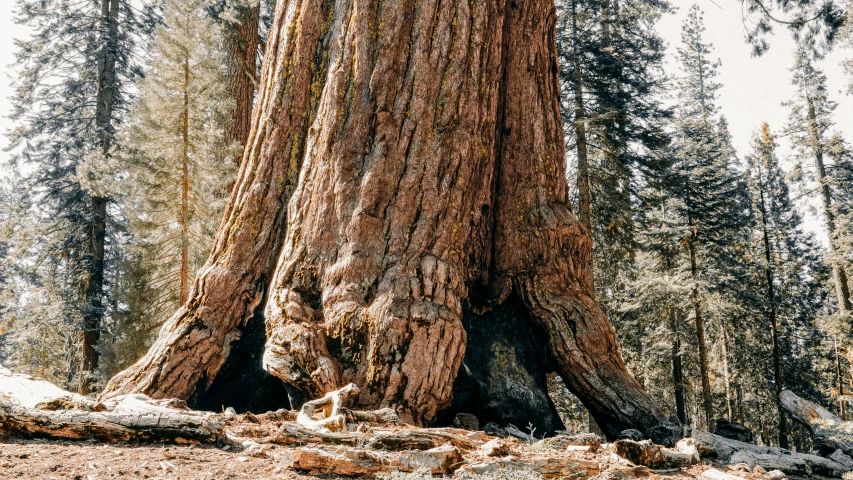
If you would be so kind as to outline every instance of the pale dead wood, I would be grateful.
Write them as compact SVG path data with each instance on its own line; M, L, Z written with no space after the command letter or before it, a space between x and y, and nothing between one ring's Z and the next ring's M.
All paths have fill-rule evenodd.
M794 419L805 426L809 431L813 439L814 449L818 454L828 457L838 450L848 457L853 457L853 422L843 420L818 404L802 398L787 389L780 393L780 404Z
M679 448L674 450L666 448L648 441L619 440L613 443L617 454L635 464L646 466L655 469L674 468L692 465L699 462L699 455L694 447L679 442Z
M469 471L475 474L497 476L508 471L516 470L536 472L546 478L586 478L601 473L602 469L599 462L579 459L570 459L543 455L522 459L513 457L507 457L481 463L462 466L462 470Z
M741 477L725 473L721 471L714 469L709 469L702 472L699 476L699 478L705 480L741 480Z
M315 448L305 447L297 448L291 457L290 468L311 472L356 476L373 475L380 472L402 471L409 472L424 468L428 469L434 474L450 474L463 463L462 455L456 447L446 445L424 451L390 452L340 446L335 448Z
M344 387L327 393L322 398L305 402L300 411L297 417L297 423L309 429L319 431L345 431L347 427L347 418L342 414L341 410L345 401L359 393L359 389L354 384L350 383Z
M67 407L78 408L86 410L98 410L97 403L81 395L64 390L49 382L24 374L14 373L0 365L0 400L7 400L18 405L29 408L41 408L53 410Z
M473 434L469 436L465 431L453 429L437 429L410 427L382 430L375 427L368 432L333 432L312 430L295 423L285 422L272 434L262 438L255 437L259 443L272 443L293 446L316 444L352 446L365 446L371 448L396 451L411 450L424 450L434 448L449 443L458 448L467 451L472 450L484 444L490 438L484 435ZM239 436L240 432L234 431Z
M53 411L27 407L5 400L0 401L0 436L46 437L68 439L93 439L106 442L125 442L132 441L145 442L212 443L217 441L223 433L224 420L215 414L176 409L159 405L143 395L131 395L118 399L110 411L63 410Z
M751 467L758 465L767 470L779 470L786 473L806 476L815 474L833 477L838 477L850 470L845 465L834 460L815 455L798 453L776 447L759 446L726 438L696 429L690 435L702 457L712 458L724 464L745 462Z

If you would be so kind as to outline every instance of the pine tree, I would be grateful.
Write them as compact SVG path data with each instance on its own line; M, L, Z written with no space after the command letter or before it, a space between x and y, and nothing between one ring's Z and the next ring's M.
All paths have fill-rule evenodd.
M828 236L829 251L839 312L848 322L852 307L848 274L844 264L837 260L838 250L836 237L844 234L839 231L836 221L836 210L834 205L838 191L832 187L836 171L843 172L843 165L838 166L827 162L827 151L829 150L828 133L833 124L832 113L838 105L828 98L825 75L813 66L807 47L800 45L796 53L792 80L797 89L795 97L785 104L791 108L786 132L790 137L797 154L798 166L795 177L802 183L806 182L816 187L812 190L809 186L809 192L817 192L821 204L824 221Z
M664 43L655 30L656 23L670 8L668 2L653 0L635 0L624 2L609 0L567 0L558 2L558 27L557 40L561 69L565 127L575 144L573 159L577 162L578 217L590 229L594 239L596 282L598 292L610 291L620 282L619 274L627 269L635 247L632 231L636 194L648 175L657 168L648 152L663 147L668 139L664 132L665 121L671 112L659 103L666 79L662 70Z
M793 2L786 0L742 0L744 17L742 23L746 28L746 40L753 48L753 55L762 55L770 48L765 36L772 34L774 25L781 25L790 31L795 40L806 43L822 50L830 50L848 17L837 1L829 0L800 0Z
M73 343L79 350L67 359L66 374L69 384L75 378L79 392L86 393L92 388L93 373L98 366L98 343L107 319L112 290L109 262L118 255L117 234L120 220L111 215L107 173L114 146L114 132L124 116L130 97L128 93L139 74L138 61L157 11L148 5L122 0L100 0L96 2L69 2L65 0L19 0L16 21L33 30L31 40L17 41L16 63L18 67L12 117L17 127L9 134L14 155L11 166L23 172L17 192L29 206L25 209L34 225L12 239L17 251L30 257L34 270L25 278L36 291L50 285L67 330L75 332Z
M777 271L775 266L783 261L794 259L783 258L786 252L777 251L777 247L789 238L777 238L781 235L787 235L798 227L798 219L788 197L787 190L775 153L777 145L775 138L770 132L768 126L765 122L761 127L761 133L753 141L753 153L747 157L749 168L753 208L756 213L760 250L763 250L763 277L766 296L763 309L767 315L770 327L772 348L773 380L779 421L778 440L781 447L788 448L786 419L779 402L778 397L784 387L782 369L783 362L779 336L780 332L778 313Z
M684 75L679 84L678 96L680 103L676 121L676 130L673 148L673 180L668 183L681 203L679 214L683 235L680 241L686 251L686 267L691 274L691 311L695 327L704 414L707 428L714 429L714 403L712 394L708 340L705 308L715 292L719 294L729 277L727 267L735 264L733 249L737 244L745 221L743 214L746 198L743 184L734 170L735 162L725 123L717 119L716 92L720 86L715 80L718 63L710 60L711 46L703 42L704 26L699 8L693 5L684 24L682 34L682 47L677 52Z
M133 245L133 258L128 267L137 281L131 286L129 318L124 320L123 340L127 351L114 367L121 367L146 348L153 330L186 301L190 291L190 280L207 257L227 199L223 193L234 178L236 169L230 158L238 156L241 149L239 143L226 141L234 104L225 60L227 53L223 44L223 30L209 15L205 0L170 0L166 5L162 27L158 27L153 52L153 63L140 87L140 93L124 136L126 148L122 156L127 173L122 204L129 219Z

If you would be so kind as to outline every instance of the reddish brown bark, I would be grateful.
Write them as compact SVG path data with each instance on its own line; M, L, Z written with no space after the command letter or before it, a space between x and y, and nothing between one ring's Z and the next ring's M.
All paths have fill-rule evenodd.
M215 375L228 344L228 335L260 302L277 244L271 240L288 225L266 306L267 337L264 368L303 393L315 397L353 381L360 388L359 405L395 407L405 420L428 424L450 403L452 388L465 352L466 333L462 323L463 304L481 313L512 300L518 302L526 319L547 337L547 353L571 390L585 403L610 438L631 427L661 437L666 419L626 369L616 347L614 331L593 299L588 273L591 246L588 232L572 213L568 199L554 37L555 11L552 0L381 2L377 0L291 0L280 4L266 54L260 104L255 112L251 147L244 156L240 179L210 261L199 277L189 304L168 323L152 351L134 367L113 380L108 394L139 390L154 396L187 396L193 382ZM296 171L300 175L289 204L287 222L263 216L283 206ZM257 225L263 250L259 249L245 224ZM228 272L227 281L209 282L212 272ZM256 206L269 200L266 211Z
M319 93L310 86L324 80L314 61L325 15L318 10L304 10L297 25L286 24L282 12L289 3L283 2L270 33L270 41L265 55L269 60L264 66L257 110L234 189L210 257L195 279L189 299L163 327L157 340L146 355L135 364L112 379L100 397L107 398L126 393L139 392L157 398L171 397L186 399L209 386L228 356L232 342L239 338L241 329L262 303L286 230L285 208L296 181L305 146L305 133L313 120Z
M254 5L250 7L242 7L237 10L238 22L227 29L225 41L228 53L227 60L227 70L230 82L231 96L235 102L232 114L232 122L226 134L226 140L230 142L236 142L245 147L250 134L252 118L252 114L256 83L257 53L261 40L259 32L260 6L258 1L254 1ZM240 156L234 159L239 162Z
M437 1L377 6L376 2L336 2L330 71L315 129L309 131L309 151L290 208L290 226L267 307L268 340L264 359L267 370L314 397L351 381L363 389L358 401L365 406L394 406L409 421L429 424L450 401L452 384L464 354L466 335L461 322L463 301L483 310L501 304L515 292L534 322L547 333L549 352L570 389L580 397L612 437L626 427L648 431L662 420L657 407L630 375L617 351L613 329L594 301L586 272L590 263L589 234L571 212L565 175L563 133L559 114L553 2L542 0L527 2L455 2L440 8Z
M182 143L183 141L182 162L181 211L180 223L181 227L181 257L180 280L180 304L182 305L186 302L189 292L189 171L189 79L190 75L189 58L184 59L184 89Z

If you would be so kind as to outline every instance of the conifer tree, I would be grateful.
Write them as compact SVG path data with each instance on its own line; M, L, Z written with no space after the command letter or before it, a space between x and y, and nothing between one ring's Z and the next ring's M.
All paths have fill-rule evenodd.
M705 306L710 294L721 288L728 266L734 264L732 248L736 245L745 220L742 213L745 201L744 187L734 170L733 149L729 143L725 123L717 119L716 92L720 86L715 80L719 63L711 60L711 46L703 41L704 26L699 8L693 5L682 29L682 46L677 53L684 75L679 84L679 106L673 150L673 192L681 201L680 217L687 264L691 279L691 311L695 327L705 421L709 429L714 429L714 405L712 394Z
M109 163L114 147L114 134L124 115L130 99L128 92L139 74L138 61L157 11L144 3L125 0L99 0L95 2L70 2L62 0L18 0L16 21L29 27L33 33L29 40L17 41L16 63L18 67L12 117L17 127L9 135L14 155L11 167L24 171L18 192L28 204L34 226L13 239L19 252L26 252L34 261L35 275L27 278L35 289L52 284L55 288L53 299L63 306L67 329L74 332L77 353L68 357L67 378L75 378L79 392L86 393L92 388L93 374L98 365L98 345L112 293L108 262L118 254L115 233L121 228L110 210L111 200L107 192Z
M782 357L780 346L775 264L778 262L775 248L779 241L775 236L782 231L786 232L798 226L791 221L797 217L787 198L787 188L782 178L775 153L776 143L774 136L770 133L768 125L764 123L761 127L761 135L753 141L753 154L747 157L750 173L753 207L757 213L761 247L764 252L764 284L767 292L765 307L770 324L775 392L779 418L779 445L787 449L787 432L786 419L778 399L783 388Z
M836 239L840 234L836 218L837 189L832 189L836 172L844 172L843 165L836 165L828 162L827 153L829 149L828 131L833 126L832 113L838 105L828 98L825 75L812 64L807 46L800 45L796 53L794 65L792 69L792 81L797 90L794 98L785 104L791 108L786 132L791 138L799 162L795 177L798 181L809 183L808 191L816 193L819 199L828 236L828 244L839 313L848 321L853 305L851 301L848 273L844 264L837 260L838 248Z
M116 363L122 364L133 360L146 347L152 332L187 299L190 289L189 281L207 258L224 207L226 186L233 181L237 169L229 159L239 155L240 143L226 140L234 105L227 68L223 29L210 17L206 0L169 0L154 42L153 63L140 87L140 93L124 136L126 148L122 156L127 173L122 204L128 217L133 243L133 260L128 267L137 280L130 294L131 311L123 332L126 355Z
M665 79L662 70L664 45L655 28L658 18L670 8L668 2L655 0L558 0L557 46L560 63L564 127L574 145L569 155L575 166L579 218L593 235L594 267L588 270L603 305L611 310L611 316L621 337L624 354L629 358L642 356L643 340L639 330L630 327L633 319L616 317L625 314L613 300L635 270L632 264L636 248L633 230L637 191L649 173L650 152L666 143L663 125L670 112L659 103ZM596 431L594 423L590 422L591 431Z
M661 69L665 45L655 29L656 21L671 8L667 2L655 0L634 0L623 2L608 0L564 0L557 2L558 16L557 44L561 66L561 84L564 102L564 124L574 143L573 158L576 162L579 219L590 229L594 239L597 275L595 281L599 291L613 290L620 272L625 270L635 248L632 231L636 193L650 171L655 168L648 153L665 145L664 123L670 112L659 103L666 79Z

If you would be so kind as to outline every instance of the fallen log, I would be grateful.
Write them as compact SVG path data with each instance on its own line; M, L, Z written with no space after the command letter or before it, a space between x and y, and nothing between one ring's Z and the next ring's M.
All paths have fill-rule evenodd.
M700 474L698 478L704 480L742 480L742 477L737 476L726 473L712 468L704 471Z
M127 395L119 398L110 411L64 410L53 411L27 407L7 400L0 400L0 436L44 437L68 439L93 439L105 442L129 442L214 443L222 436L225 420L216 414L177 409L165 406L143 395Z
M788 474L807 476L815 474L833 477L841 477L844 472L851 471L845 465L835 460L815 455L792 452L788 450L776 447L760 446L726 438L700 430L694 429L691 435L697 449L701 456L713 458L722 463L745 463L752 467L758 465L767 470L779 470Z
M699 462L699 456L695 447L684 444L681 440L675 449L669 449L655 444L649 440L637 441L625 439L614 441L614 446L617 454L635 464L649 467L653 469L678 468L695 464Z
M780 394L780 401L782 408L786 411L798 422L805 426L812 436L814 449L818 455L828 457L839 450L848 457L853 457L853 422L843 420L818 404L804 399L788 390L783 390Z
M0 400L28 408L36 408L49 410L68 409L80 409L90 411L104 410L102 405L81 395L66 391L47 381L24 374L16 374L0 365Z
M396 471L409 472L421 469L428 469L434 474L450 474L463 464L463 457L456 447L447 445L423 451L397 452L389 452L360 448L354 448L341 446L334 448L299 447L292 454L289 467L293 469L315 473L356 476L374 475L381 472L392 472Z
M333 432L312 430L296 423L284 422L273 435L256 441L260 443L271 443L290 446L297 446L321 443L326 445L361 446L395 451L432 449L448 443L464 451L470 451L484 444L489 439L474 432L465 432L461 430L445 428L425 428L407 427L403 429L391 429L385 430L375 429L371 432Z
M212 443L220 439L225 423L223 416L211 413L186 410L184 402L172 400L154 400L144 395L130 395L120 396L108 402L100 403L62 389L48 382L26 375L13 373L0 366L0 436L43 437L67 439L93 439L106 442L125 442L130 441L147 442Z

